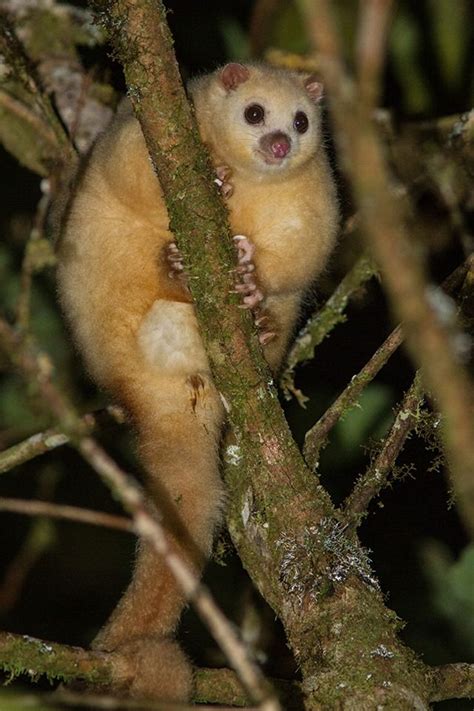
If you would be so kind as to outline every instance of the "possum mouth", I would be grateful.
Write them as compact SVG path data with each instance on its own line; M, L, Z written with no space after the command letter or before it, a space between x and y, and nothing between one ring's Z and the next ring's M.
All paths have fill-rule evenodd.
M261 149L256 149L255 153L268 165L282 165L286 161L290 154L288 154L282 157L277 157L272 154L265 151L259 150Z

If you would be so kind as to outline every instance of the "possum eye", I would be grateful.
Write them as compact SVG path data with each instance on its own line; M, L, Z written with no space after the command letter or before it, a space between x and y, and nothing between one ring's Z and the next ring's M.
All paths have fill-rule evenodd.
M252 124L259 124L263 122L265 114L264 108L259 104L252 104L247 106L244 112L244 116L247 123Z
M301 134L305 133L308 129L309 123L307 116L303 111L298 111L295 115L293 124L296 131Z

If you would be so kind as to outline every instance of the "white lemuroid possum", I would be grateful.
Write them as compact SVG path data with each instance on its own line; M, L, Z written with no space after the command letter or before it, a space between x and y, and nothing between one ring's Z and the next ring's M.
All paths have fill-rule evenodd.
M61 301L90 374L129 412L137 431L140 458L146 470L149 495L162 515L170 544L199 574L211 549L214 530L222 515L223 487L219 474L218 448L224 410L212 380L183 273L182 261L169 230L168 215L159 184L151 166L141 129L129 108L124 107L97 142L73 196L59 247L59 288ZM265 356L271 369L276 373L286 352L304 294L324 268L336 238L338 219L336 194L321 135L320 114L321 84L310 76L264 66L231 64L191 82L190 90L201 135L210 152L225 195L239 255L237 291L241 292L243 305L253 311ZM129 695L187 700L192 692L192 667L173 636L185 600L171 573L146 544L141 544L131 584L94 642L95 649L119 653L124 661L123 688Z

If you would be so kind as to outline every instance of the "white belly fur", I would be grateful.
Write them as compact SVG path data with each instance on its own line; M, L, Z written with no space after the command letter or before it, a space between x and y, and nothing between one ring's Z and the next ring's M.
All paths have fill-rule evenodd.
M176 302L165 300L156 300L142 321L138 334L139 345L148 362L161 370L166 370L176 374L181 373L185 375L209 370L208 359L202 343L198 328L197 322L192 304Z

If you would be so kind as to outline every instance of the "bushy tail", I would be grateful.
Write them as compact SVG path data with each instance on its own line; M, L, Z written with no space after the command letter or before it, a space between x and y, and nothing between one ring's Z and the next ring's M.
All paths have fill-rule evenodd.
M196 374L188 377L142 373L139 381L127 384L127 405L136 422L140 457L147 474L147 489L166 533L169 546L189 563L199 575L211 548L214 529L221 516L223 492L219 471L218 447L222 420L222 407L217 391L207 375ZM190 670L177 645L168 639L176 627L185 601L182 591L160 556L146 543L140 543L132 582L92 646L97 649L124 654L135 667L141 655L147 657L146 669L129 671L134 695L157 695L169 698L186 698L188 692L182 693L186 678L190 681ZM157 658L152 663L153 649ZM182 688L180 693L175 693L174 688ZM167 693L165 686L173 687Z

